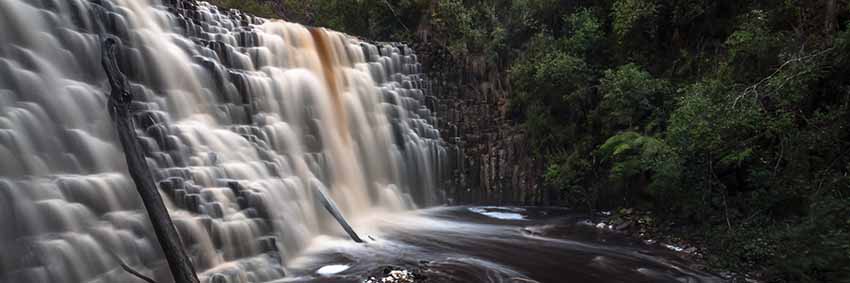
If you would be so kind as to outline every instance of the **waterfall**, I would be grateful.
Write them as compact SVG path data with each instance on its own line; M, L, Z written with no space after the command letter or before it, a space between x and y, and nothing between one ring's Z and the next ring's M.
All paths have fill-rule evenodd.
M236 11L226 11L204 2L164 3L153 0L0 0L0 224L0 282L139 282L121 269L115 256L160 282L171 282L169 271L127 169L107 108L108 84L100 63L101 41L107 33L122 40L120 67L131 81L134 121L149 164L185 246L203 282L263 282L285 277L286 264L319 235L344 235L313 194L316 188L327 192L347 218L405 210L441 203L440 181L446 174L447 150L436 128L436 114L425 105L433 96L415 54L405 45L394 43L371 43L339 32L253 17Z

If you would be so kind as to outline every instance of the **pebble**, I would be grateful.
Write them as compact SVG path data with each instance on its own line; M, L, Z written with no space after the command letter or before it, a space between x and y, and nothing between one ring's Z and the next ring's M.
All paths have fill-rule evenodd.
M363 283L415 283L414 278L415 277L413 273L409 271L405 270L391 270L387 276L382 278L378 279L372 276Z

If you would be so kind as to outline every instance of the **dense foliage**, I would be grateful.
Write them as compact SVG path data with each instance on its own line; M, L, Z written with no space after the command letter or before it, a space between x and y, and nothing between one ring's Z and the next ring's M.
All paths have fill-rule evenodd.
M704 3L623 0L577 9L563 21L567 28L555 33L555 26L541 30L546 48L534 48L511 67L516 90L513 106L524 118L540 152L551 160L546 176L548 184L573 191L572 204L592 207L639 206L657 211L671 223L684 223L695 236L703 238L714 252L716 264L739 269L757 269L772 281L807 282L847 282L850 262L850 204L848 140L848 118L847 41L850 35L838 25L846 14L846 7L839 11L805 2L732 2ZM602 29L602 41L585 35L587 26ZM590 40L599 53L589 55L580 42ZM539 73L555 74L556 80Z
M428 1L349 0L212 0L211 2L221 7L238 9L261 17L282 19L307 25L325 27L372 39L403 41L409 41L413 39L413 32L423 14L427 12L428 6Z
M640 207L661 216L659 225L674 225L688 237L701 240L709 247L712 264L732 269L753 271L774 282L850 282L850 69L850 23L847 2L834 0L721 0L613 0L609 1L507 0L470 1L456 0L314 1L310 22L385 41L415 39L414 32L425 25L450 58L482 57L508 71L512 89L508 113L528 131L535 151L547 160L546 185L567 191L567 205L578 208Z
M850 278L850 194L848 145L850 130L847 69L850 34L842 24L848 8L824 1L673 1L619 0L608 3L563 8L564 22L540 28L533 44L547 47L533 47L510 67L515 90L512 105L523 118L541 153L550 161L546 176L547 184L571 191L571 205L592 207L637 206L656 211L668 223L683 223L692 237L702 238L712 250L714 264L734 269L755 270L771 281L802 282L848 282Z

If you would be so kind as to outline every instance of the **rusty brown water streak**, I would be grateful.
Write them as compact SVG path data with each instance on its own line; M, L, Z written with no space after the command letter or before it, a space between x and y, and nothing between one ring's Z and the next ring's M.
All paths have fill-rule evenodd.
M327 35L325 31L320 28L310 28L310 32L313 38L320 61L322 66L322 70L333 102L333 106L339 127L340 134L344 143L349 144L349 135L347 127L347 121L340 91L335 70L336 63L331 50L332 46L328 42Z

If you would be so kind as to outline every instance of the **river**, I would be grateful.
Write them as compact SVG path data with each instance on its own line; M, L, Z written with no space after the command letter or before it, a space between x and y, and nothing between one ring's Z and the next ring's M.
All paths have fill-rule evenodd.
M344 239L317 239L303 255L291 264L291 278L276 282L362 282L364 278L379 277L384 269L412 270L424 277L420 282L600 282L723 282L721 278L688 268L689 264L673 251L657 246L649 246L624 234L595 228L586 215L556 208L488 207L440 207L391 215L378 215L362 220L359 224L374 228L365 232L373 239L365 244L356 244Z

